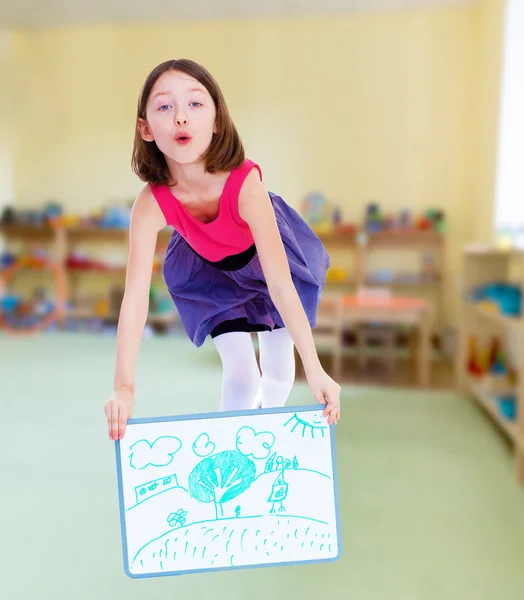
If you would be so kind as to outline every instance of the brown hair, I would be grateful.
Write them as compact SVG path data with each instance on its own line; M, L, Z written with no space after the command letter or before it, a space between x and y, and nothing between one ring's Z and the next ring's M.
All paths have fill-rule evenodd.
M176 59L163 62L151 71L144 84L139 97L137 111L137 119L132 157L132 168L141 180L154 185L173 185L164 156L154 141L146 142L141 136L138 126L138 118L146 119L146 106L153 87L162 74L170 70L180 71L194 78L206 88L214 103L216 111L216 132L213 136L210 145L202 157L205 162L206 171L211 173L220 172L228 172L244 163L245 155L242 142L230 115L223 95L217 83L210 73L202 66L188 59Z

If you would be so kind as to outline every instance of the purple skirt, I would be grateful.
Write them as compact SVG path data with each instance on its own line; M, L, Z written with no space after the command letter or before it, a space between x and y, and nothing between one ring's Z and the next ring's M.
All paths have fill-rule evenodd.
M249 324L271 330L276 326L284 328L284 323L269 295L258 253L242 268L232 271L222 270L205 261L195 252L178 232L174 231L167 249L163 270L164 279L186 332L195 346L200 347L211 332L224 321L246 319ZM320 239L296 211L286 204L282 198L270 192L277 223L285 249L292 278L311 328L315 327L318 304L326 281L326 273L330 265L330 258Z

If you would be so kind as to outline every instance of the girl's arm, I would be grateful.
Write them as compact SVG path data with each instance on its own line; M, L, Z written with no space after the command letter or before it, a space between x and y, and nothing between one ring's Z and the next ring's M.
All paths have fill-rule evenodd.
M105 408L111 439L121 439L124 434L127 420L131 415L134 405L135 366L149 308L149 293L151 282L153 261L159 232L167 223L148 186L138 195L132 208L129 231L129 247L126 276L125 290L119 317L117 335L116 363L113 392Z
M240 216L250 226L267 284L270 296L292 338L303 363L307 379L318 402L328 404L324 413L329 419L330 423L336 421L340 415L339 399L340 387L324 371L319 360L310 325L291 277L288 260L277 224L272 204L268 193L261 181L257 169L253 169L246 179L241 190L238 203Z

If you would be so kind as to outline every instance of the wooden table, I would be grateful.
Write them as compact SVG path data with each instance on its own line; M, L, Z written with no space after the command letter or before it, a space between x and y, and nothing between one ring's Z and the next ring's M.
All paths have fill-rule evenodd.
M422 386L427 386L429 382L430 350L431 340L429 317L429 303L423 299L414 297L393 297L385 299L372 298L355 295L336 294L327 296L322 299L321 304L331 304L342 301L341 317L342 321L341 326L366 323L397 324L408 324L417 328L419 335L419 341L417 355L417 381Z

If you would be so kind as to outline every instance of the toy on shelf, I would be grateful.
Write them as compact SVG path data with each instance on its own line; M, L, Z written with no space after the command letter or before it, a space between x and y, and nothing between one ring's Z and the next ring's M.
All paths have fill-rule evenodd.
M400 211L399 216L397 221L397 225L398 229L412 229L413 227L412 216L409 210L404 209Z
M83 216L75 214L65 213L63 208L57 201L47 201L42 208L26 209L22 210L16 209L12 206L8 206L1 212L0 223L6 225L25 225L39 227L49 224L58 225L69 228L82 227L98 227L106 229L129 229L131 209L130 203L124 201L112 202L100 211L89 216Z
M501 396L497 397L498 409L501 416L510 421L516 421L517 415L517 409L516 394L511 394L507 396Z
M365 228L367 232L372 233L381 231L386 228L385 223L385 219L381 212L380 207L377 203L369 203L366 208L365 223Z
M348 283L350 276L349 270L339 267L334 266L330 266L327 272L326 276L326 280L331 283Z
M516 417L516 372L508 363L498 338L494 336L490 344L487 344L483 353L482 361L480 360L476 340L470 339L470 354L468 362L468 370L473 376L478 377L484 392L493 399L501 416L506 419L513 421Z
M367 232L372 233L395 230L430 231L435 231L440 233L444 233L446 228L446 223L443 211L433 209L429 209L421 216L417 218L412 215L410 211L406 209L402 209L396 218L389 214L385 214L382 210L378 202L369 202L366 207L364 223L364 227Z
M481 350L477 335L471 335L469 339L469 350L467 360L467 369L470 374L474 376L484 376L483 382L487 385L491 385L494 378L498 378L502 377L506 380L509 376L509 367L504 353L499 340L497 337L493 337L490 344L485 344Z
M106 261L97 260L89 257L85 254L75 249L66 257L66 267L72 271L90 271L109 272L113 271L120 272L125 270L125 262L115 262L111 264Z
M373 284L384 284L393 283L395 279L395 275L390 271L386 269L381 269L374 272L368 274L366 278L366 283Z
M472 376L477 377L481 376L483 374L479 358L479 354L478 341L476 335L470 336L468 345L469 347L467 362L467 370Z
M63 208L58 202L50 201L44 206L43 213L44 220L49 223L55 223L59 222L63 212Z
M8 267L15 264L16 260L16 255L13 253L6 251L7 252L3 252L0 256L0 269Z
M30 247L17 254L8 251L4 252L0 255L0 269L3 268L14 266L21 268L36 269L40 270L44 269L49 259L47 251L36 246Z
M343 222L343 216L341 207L337 204L330 202L326 199L325 195L319 192L311 192L304 197L301 204L301 212L305 220L318 235L336 233L341 234L354 234L357 228L356 225Z
M301 204L301 211L305 219L310 226L315 227L325 226L326 224L331 223L329 207L325 195L319 192L311 192L304 197Z
M422 265L421 280L427 282L434 282L440 279L440 275L438 265L434 255L429 252L425 252L422 257Z
M127 229L130 224L130 209L126 206L114 204L106 208L99 223L100 227L104 228Z
M341 210L339 206L335 206L333 209L332 214L332 221L336 229L338 227L342 224L342 214Z
M522 299L522 294L520 286L516 284L502 283L491 283L479 286L473 289L470 293L470 299L484 309L496 312L502 315L513 317L517 317L521 315Z
M25 299L21 296L12 292L6 291L0 296L0 322L4 328L11 332L22 332L36 330L42 324L50 321L56 308L55 302L50 299L47 294L42 288L38 288L31 297Z
M170 298L167 293L162 293L159 288L154 285L150 286L150 292L149 296L150 300L150 313L159 316L166 316L175 312L174 306Z
M17 225L40 226L55 223L60 219L62 212L62 208L60 204L54 201L49 201L40 209L16 209L12 206L6 206L2 212L0 219L1 224L6 225L19 224Z
M446 222L444 213L440 210L433 209L429 209L426 211L425 218L429 223L429 228L443 234L446 230Z

